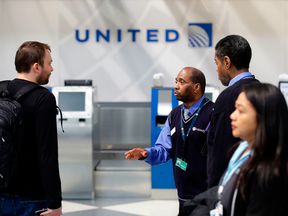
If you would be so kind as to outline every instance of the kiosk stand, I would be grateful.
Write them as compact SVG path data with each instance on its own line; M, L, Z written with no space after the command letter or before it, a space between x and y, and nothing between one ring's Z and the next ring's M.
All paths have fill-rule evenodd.
M60 120L58 123L58 135L59 157L60 174L62 185L62 196L66 199L89 199L94 198L93 181L93 174L92 143L92 124L94 112L93 111L93 102L94 88L91 86L67 86L63 87L53 87L52 92L55 96L57 104L62 111L63 117L63 126L65 133L62 132L60 125ZM58 115L59 121L60 119L60 115Z
M151 108L151 147L154 147L158 137L160 133L171 110L178 106L178 102L174 94L174 88L153 87L152 89ZM151 198L161 198L166 199L173 198L177 197L177 194L175 186L173 173L172 160L171 160L166 163L160 165L152 166L151 171L151 177L152 187Z

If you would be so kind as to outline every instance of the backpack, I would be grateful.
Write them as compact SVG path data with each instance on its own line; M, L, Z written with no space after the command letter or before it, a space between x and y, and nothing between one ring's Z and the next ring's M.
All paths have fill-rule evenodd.
M9 173L10 169L11 156L17 146L18 137L19 137L21 130L23 131L21 127L23 120L23 111L21 105L16 101L24 95L34 89L39 88L39 86L35 84L29 84L20 89L13 97L7 89L10 81L1 81L0 84L0 191L2 191L8 187L9 183Z

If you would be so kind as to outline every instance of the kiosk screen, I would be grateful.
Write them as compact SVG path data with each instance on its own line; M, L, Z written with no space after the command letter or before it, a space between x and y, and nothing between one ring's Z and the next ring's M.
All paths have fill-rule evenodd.
M85 92L59 92L59 106L62 111L85 111Z

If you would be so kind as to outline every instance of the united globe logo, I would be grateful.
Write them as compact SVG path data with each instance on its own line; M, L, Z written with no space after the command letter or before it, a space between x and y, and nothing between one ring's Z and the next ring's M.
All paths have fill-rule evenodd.
M188 30L188 41L189 39L188 46L191 47L211 47L212 45L212 23L189 23Z
M114 29L116 28L108 29L97 29L97 27L95 31L87 29L83 30L75 29L75 40L81 43L88 42L91 37L98 43L109 42L113 40L118 42L122 42L122 38L128 34L130 34L131 42L137 42L137 37L139 37L139 34L145 34L147 38L145 38L148 43L155 43L164 41L168 43L174 43L179 41L180 35L177 29L171 29L173 28L165 29L148 29L144 30L140 29ZM212 23L188 23L188 46L193 48L198 47L212 47ZM164 32L164 38L162 33L161 38L160 37L159 32Z

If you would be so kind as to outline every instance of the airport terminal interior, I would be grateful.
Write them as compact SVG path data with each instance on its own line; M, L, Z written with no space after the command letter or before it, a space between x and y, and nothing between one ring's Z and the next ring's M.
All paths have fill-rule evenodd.
M62 111L62 124L64 132L62 131L60 114L58 125L59 166L62 186L63 206L63 215L71 216L82 215L101 215L105 216L135 215L147 216L154 215L176 215L179 209L171 162L153 167L141 160L126 160L124 153L128 150L134 148L143 148L153 146L163 126L170 111L179 104L174 94L174 89L161 86L157 84L151 89L152 102L132 103L117 102L111 103L97 102L97 88L90 82L86 80L67 80L64 86L50 88L55 97L57 102ZM213 99L220 93L217 89L207 86L206 97Z
M179 207L177 193L175 186L171 160L164 164L151 166L142 160L125 160L125 152L133 148L153 147L164 125L170 111L182 102L177 101L174 93L175 77L182 68L188 66L198 68L205 74L206 82L205 96L214 102L221 91L225 88L218 79L215 62L215 44L222 38L230 34L238 34L244 36L252 47L252 59L249 70L259 81L279 86L288 102L288 24L288 1L284 0L161 0L144 0L140 1L122 0L12 0L0 0L0 59L1 67L0 80L12 80L17 75L14 65L15 52L22 42L35 40L50 45L53 61L53 72L46 87L54 94L57 104L61 109L63 116L57 115L59 164L62 188L63 206L63 215L70 216L86 215L115 216L132 216L177 215Z

